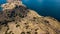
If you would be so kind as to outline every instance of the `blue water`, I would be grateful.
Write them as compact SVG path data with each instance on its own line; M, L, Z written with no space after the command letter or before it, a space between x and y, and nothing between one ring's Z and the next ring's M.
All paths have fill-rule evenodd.
M50 16L55 18L59 20L60 20L60 0L22 0L23 4L25 4L29 9L33 9L34 10L39 14L45 16ZM0 0L0 5L6 3L8 2L5 0ZM0 10L2 9L1 7Z
M5 0L0 0L0 12L2 9L1 4L7 3L7 1Z
M0 0L0 5L6 3L8 1L4 0Z
M38 14L45 16L50 16L55 18L59 20L60 20L60 0L22 0L23 4L24 4L29 8L34 10L38 12Z

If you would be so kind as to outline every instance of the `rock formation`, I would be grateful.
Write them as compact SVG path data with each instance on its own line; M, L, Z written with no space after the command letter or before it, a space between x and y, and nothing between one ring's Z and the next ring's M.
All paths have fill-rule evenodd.
M7 9L5 9L5 6L3 6L4 7L4 10L0 12L0 34L60 34L60 22L53 18L52 17L45 17L38 14L38 13L32 10L29 9L27 9L27 7L26 6L23 6L23 4L20 4L20 3L19 4L10 3L15 6L13 8L11 8L12 6L8 5L7 6L9 6L9 7L7 7ZM6 4L5 5L6 5ZM19 5L20 4L20 5Z

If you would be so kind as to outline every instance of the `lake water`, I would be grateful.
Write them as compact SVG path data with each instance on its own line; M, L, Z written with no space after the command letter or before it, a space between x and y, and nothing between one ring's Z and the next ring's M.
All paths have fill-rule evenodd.
M2 10L1 5L2 4L7 3L7 1L5 0L0 0L0 12Z
M24 4L29 8L34 10L38 12L38 14L45 16L50 16L55 18L59 20L60 20L60 0L22 0L23 4Z
M25 4L29 9L33 9L34 10L39 14L45 16L50 16L55 18L59 20L60 20L60 0L22 0L23 4ZM4 0L0 0L0 5L6 3L8 1ZM0 9L2 9L1 7Z

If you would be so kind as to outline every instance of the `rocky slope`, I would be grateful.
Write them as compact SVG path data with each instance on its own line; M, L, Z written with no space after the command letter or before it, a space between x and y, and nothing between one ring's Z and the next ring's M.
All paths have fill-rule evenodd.
M0 34L60 34L60 22L59 22L55 19L51 17L46 17L38 15L39 14L34 11L26 8L25 6L16 4L13 3L13 5L16 7L14 7L8 5L6 6L10 6L6 8L8 9L3 8L5 9L4 10L0 12ZM10 9L10 7L12 7L14 9ZM5 7L4 5L3 7Z

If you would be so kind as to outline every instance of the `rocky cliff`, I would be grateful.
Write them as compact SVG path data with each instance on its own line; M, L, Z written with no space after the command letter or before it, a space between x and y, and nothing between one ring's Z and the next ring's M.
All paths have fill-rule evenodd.
M27 9L27 7L22 4L19 3L19 4L18 3L16 4L12 2L12 3L10 3L10 4L12 4L12 5L6 5L5 3L3 7L4 7L4 10L0 12L0 34L60 34L60 22L55 19L51 17L46 17L40 15L34 11L29 9ZM7 6L5 7L5 6ZM8 3L9 4L9 3ZM13 6L12 6L13 5ZM11 8L12 7L12 8Z

